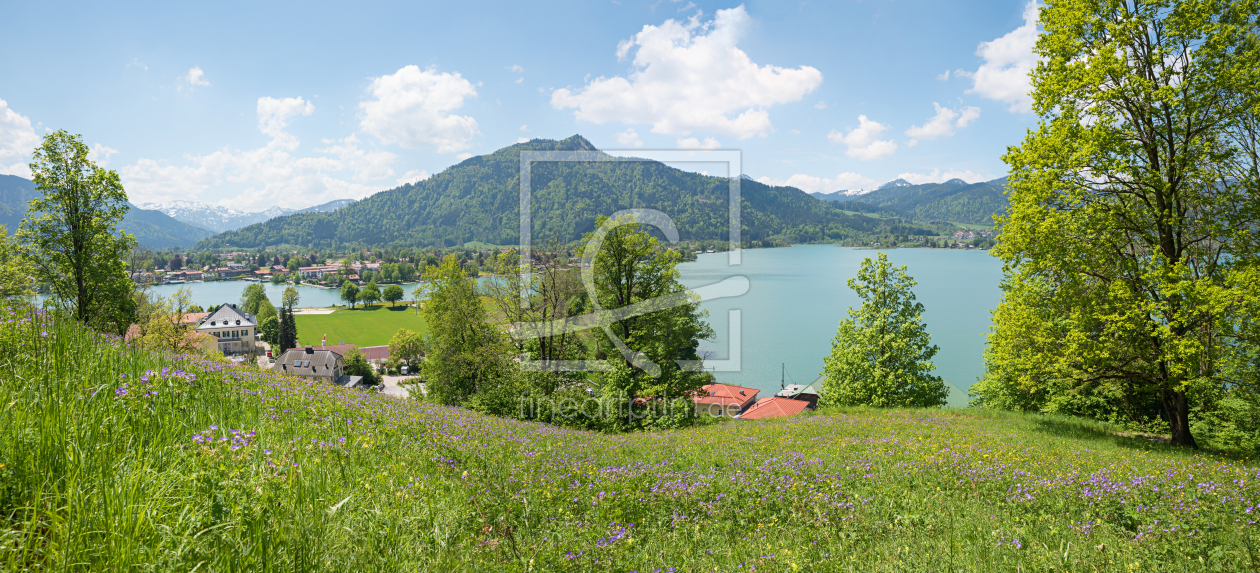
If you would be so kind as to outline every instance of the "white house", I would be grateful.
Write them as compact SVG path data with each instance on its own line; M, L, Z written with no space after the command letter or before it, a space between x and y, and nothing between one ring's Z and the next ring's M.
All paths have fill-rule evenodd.
M247 353L254 351L257 328L255 316L238 309L232 304L222 304L199 321L195 331L208 334L218 339L218 349L225 354Z

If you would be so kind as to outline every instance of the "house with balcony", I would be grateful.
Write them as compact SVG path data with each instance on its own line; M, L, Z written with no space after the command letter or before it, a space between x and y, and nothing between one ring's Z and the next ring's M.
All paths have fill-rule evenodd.
M210 335L217 340L219 351L226 355L255 353L256 349L257 322L255 316L239 309L233 304L223 304L212 310L199 320L195 331Z

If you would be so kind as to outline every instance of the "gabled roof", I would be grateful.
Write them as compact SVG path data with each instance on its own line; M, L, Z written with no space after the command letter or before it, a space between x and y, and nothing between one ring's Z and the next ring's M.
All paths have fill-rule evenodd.
M280 373L304 376L332 376L338 361L342 360L342 355L329 350L312 350L308 352L305 348L295 348L288 350L278 358L271 369Z
M742 408L755 401L759 390L755 389L723 384L710 384L702 387L707 395L703 394L693 398L694 402L700 404L736 405Z
M799 414L809 407L809 403L805 401L778 397L762 399L738 417L745 420L789 416Z
M256 326L254 315L246 313L229 304L222 304L216 309L210 312L208 316L202 319L197 329L202 330L241 327L251 327Z

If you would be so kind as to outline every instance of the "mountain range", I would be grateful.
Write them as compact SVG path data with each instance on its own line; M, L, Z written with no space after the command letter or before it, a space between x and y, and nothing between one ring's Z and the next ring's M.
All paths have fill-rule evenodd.
M815 198L836 204L841 209L864 212L888 212L921 221L946 221L969 224L993 225L993 215L1006 211L1009 204L1004 192L1006 177L986 182L968 183L961 179L954 179L941 183L912 184L902 179L897 179L869 192L859 194L848 191L839 191L831 193L810 193Z
M679 170L659 162L606 156L578 134L563 140L536 139L465 160L425 180L378 193L331 213L303 213L283 216L215 236L199 243L198 248L253 248L284 245L321 246L336 244L392 245L457 245L473 241L495 244L514 244L519 241L520 155L522 151L588 151L601 160L588 162L544 161L533 163L530 182L532 235L536 241L549 237L570 242L593 230L598 216L630 208L658 209L671 217L683 240L723 240L729 237L729 179ZM741 177L741 226L744 240L796 242L848 239L871 234L929 234L898 218L875 218L847 213L792 187L774 187Z
M220 233L233 230L281 216L298 213L313 212L333 212L354 202L354 199L341 199L303 209L292 209L276 206L259 212L243 212L219 205L197 201L176 200L165 202L141 204L139 208L159 211L179 221Z
M176 220L161 212L143 209L132 205L119 226L121 230L133 234L141 245L154 249L177 248L190 247L198 241L213 235L211 231ZM25 216L27 202L38 196L34 182L20 177L9 175L0 175L0 225L6 226L9 235L16 232L21 221Z

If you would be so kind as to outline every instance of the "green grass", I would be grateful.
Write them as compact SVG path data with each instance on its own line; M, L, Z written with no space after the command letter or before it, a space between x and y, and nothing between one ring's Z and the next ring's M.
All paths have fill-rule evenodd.
M294 316L298 329L300 345L319 345L323 336L327 335L328 344L352 343L361 347L386 345L398 329L404 328L423 333L428 333L428 325L413 306L391 306L384 302L371 307L343 308L326 315L298 315Z
M0 571L668 571L1183 571L1240 571L1260 568L1260 526L1255 524L1260 481L1258 464L1117 436L1109 426L1075 419L971 410L841 410L760 422L728 422L692 429L623 435L602 435L485 416L460 409L391 398L252 369L133 350L62 321L0 310L0 547Z

